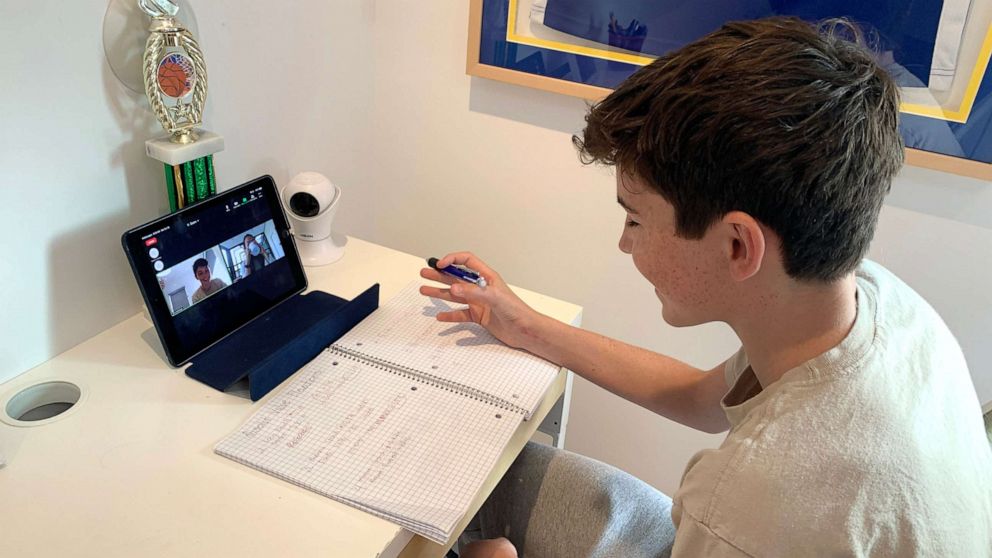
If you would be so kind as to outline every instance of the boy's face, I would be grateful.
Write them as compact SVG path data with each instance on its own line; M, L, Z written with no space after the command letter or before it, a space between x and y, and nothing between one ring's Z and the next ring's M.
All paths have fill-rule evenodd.
M617 200L627 213L619 245L620 250L631 255L636 268L655 287L655 292L662 304L662 313L665 321L674 326L689 326L719 319L718 311L720 299L721 267L720 247L709 233L700 239L692 240L677 236L674 207L639 179L617 171Z
M201 282L205 284L209 282L211 278L209 267L205 266L201 266L196 269L195 277Z

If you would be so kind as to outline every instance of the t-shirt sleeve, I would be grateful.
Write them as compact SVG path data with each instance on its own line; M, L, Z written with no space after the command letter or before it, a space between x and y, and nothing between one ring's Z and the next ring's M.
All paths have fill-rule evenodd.
M683 513L679 523L671 556L675 558L705 557L710 558L738 558L749 557L750 555L737 548L716 534L710 529L687 514Z

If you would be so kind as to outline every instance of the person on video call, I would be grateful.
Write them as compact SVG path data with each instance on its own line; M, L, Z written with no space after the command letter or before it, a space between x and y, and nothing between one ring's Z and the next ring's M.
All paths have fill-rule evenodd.
M474 541L461 549L460 557L601 557L992 556L992 458L976 393L960 346L933 308L896 275L865 258L887 192L904 160L896 85L866 50L845 38L857 32L843 21L817 28L794 18L733 23L640 69L588 113L585 130L573 140L584 160L615 168L617 202L627 212L618 246L655 290L664 321L678 327L724 321L738 334L742 349L709 371L556 321L529 308L485 262L468 252L448 254L436 266L464 265L481 274L489 285L480 288L425 267L421 276L447 285L421 287L422 294L467 306L436 314L441 322L477 322L505 343L543 357L655 413L707 433L727 433L720 447L700 451L688 462L679 488L671 498L623 471L564 450L529 443L477 515ZM649 447L646 455L664 453L664 447Z
M250 234L246 234L243 241L246 257L244 265L244 274L246 277L254 272L259 270L272 261L271 255L265 250L259 242L257 242L254 236Z
M200 281L201 285L192 296L192 302L196 303L210 295L215 293L227 286L223 280L216 278L211 279L211 273L208 262L205 258L198 258L193 265L193 269L196 279Z

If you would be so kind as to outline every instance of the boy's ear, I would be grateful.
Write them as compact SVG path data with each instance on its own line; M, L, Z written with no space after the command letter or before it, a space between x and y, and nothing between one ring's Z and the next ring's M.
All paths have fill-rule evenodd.
M766 252L766 243L765 232L757 221L746 213L739 211L733 211L726 214L721 220L726 232L725 254L727 258L728 269L734 281L743 281L755 275L761 268Z

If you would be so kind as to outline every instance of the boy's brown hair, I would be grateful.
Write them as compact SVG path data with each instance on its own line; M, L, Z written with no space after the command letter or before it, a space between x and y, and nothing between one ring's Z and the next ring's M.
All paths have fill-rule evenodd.
M715 221L731 210L747 212L781 237L785 270L795 279L833 281L854 270L869 247L883 199L903 161L903 144L898 131L898 92L895 83L855 41L857 29L842 20L816 27L795 18L773 18L731 23L638 71L589 111L582 137L572 137L585 163L600 162L641 178L675 207L678 235L699 239Z

